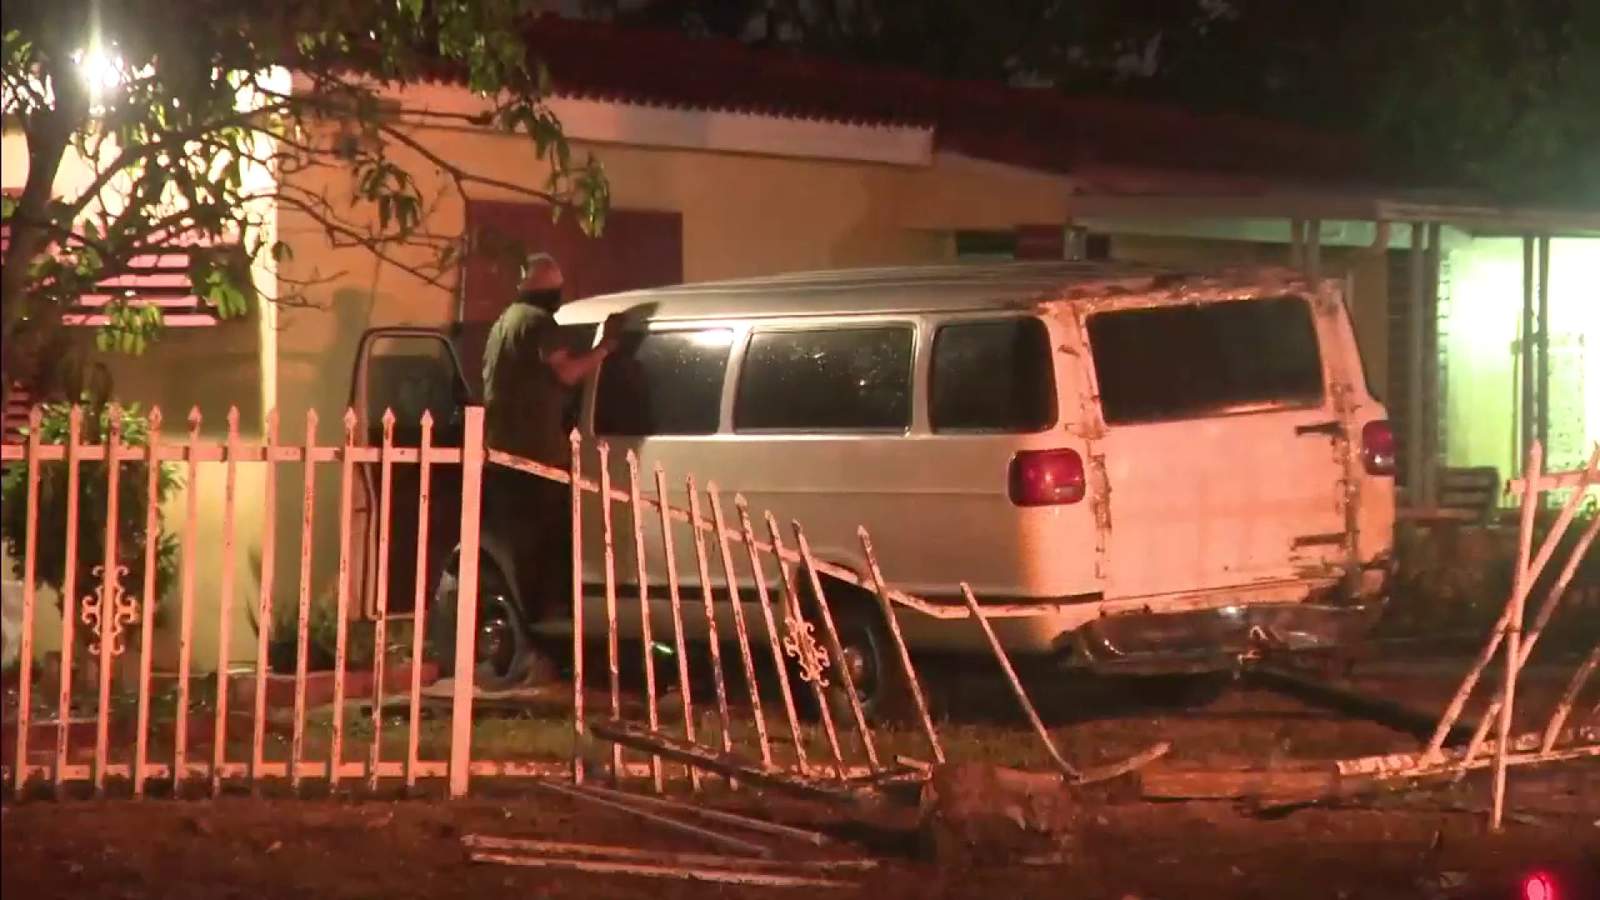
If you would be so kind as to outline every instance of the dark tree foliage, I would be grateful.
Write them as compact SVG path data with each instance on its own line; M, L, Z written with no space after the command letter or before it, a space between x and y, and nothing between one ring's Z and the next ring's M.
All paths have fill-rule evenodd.
M1173 102L1197 108L1295 121L1366 138L1376 175L1417 185L1476 189L1503 201L1600 204L1600 3L1586 0L1087 0L602 0L590 8L624 23L660 26L805 50L846 59L908 66L939 76L1055 85L1064 90Z

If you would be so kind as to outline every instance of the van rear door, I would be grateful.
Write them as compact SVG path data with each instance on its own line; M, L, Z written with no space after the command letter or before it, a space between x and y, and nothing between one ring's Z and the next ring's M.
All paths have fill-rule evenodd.
M1321 348L1334 347L1333 327L1302 297L1272 297L1128 308L1091 313L1086 323L1105 430L1103 450L1109 488L1108 597L1132 597L1271 583L1329 573L1347 557L1343 493L1345 469L1338 440L1346 435L1329 386L1331 369Z

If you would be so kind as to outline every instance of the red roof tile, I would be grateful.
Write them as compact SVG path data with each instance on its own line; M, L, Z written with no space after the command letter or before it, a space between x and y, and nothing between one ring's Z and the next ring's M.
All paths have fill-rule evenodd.
M756 49L728 39L691 38L676 32L622 29L607 24L542 16L531 25L527 39L531 57L547 65L556 90L564 96L688 109L725 110L839 122L914 125L934 128L936 145L989 160L1067 172L1087 164L1308 180L1361 177L1365 168L1353 141L1284 124L1231 116L1210 115L1153 103L1071 96L1049 88L1019 89L996 83L942 80L906 70L846 63L780 50Z

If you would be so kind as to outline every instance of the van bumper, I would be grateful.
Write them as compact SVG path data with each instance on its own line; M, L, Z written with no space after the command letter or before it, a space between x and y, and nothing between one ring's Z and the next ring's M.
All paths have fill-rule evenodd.
M1346 606L1296 601L1292 603L1244 605L1170 613L1135 613L1098 618L1057 639L1057 650L1067 656L1068 665L1131 674L1161 674L1229 669L1242 661L1265 653L1327 651L1354 645L1370 633L1384 607L1380 601Z

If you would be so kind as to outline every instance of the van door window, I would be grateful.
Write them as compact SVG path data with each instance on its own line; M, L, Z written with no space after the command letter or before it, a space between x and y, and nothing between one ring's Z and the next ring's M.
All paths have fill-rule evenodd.
M1091 315L1088 328L1105 421L1109 424L1158 421L1321 405L1324 397L1323 371L1310 306L1301 298L1286 297L1184 306L1124 310Z
M359 400L369 430L368 439L374 443L381 441L381 420L386 409L393 411L396 422L396 440L399 445L402 436L418 431L423 412L431 413L436 428L442 430L456 423L467 398L455 358L447 341L438 335L404 333L386 334L380 332L371 336L366 349L364 395Z
M934 432L970 431L1022 433L1040 431L1050 426L1056 418L1055 386L1048 337L1044 324L1034 317L951 324L939 328L934 339L931 373L930 421Z
M596 434L621 436L709 434L718 431L722 390L733 334L728 328L690 331L641 332L624 335L620 348L603 363L598 380L595 414Z
M914 334L912 327L899 326L822 329L759 330L752 334L740 374L733 424L737 430L796 430L800 431L903 430L909 427L911 415L911 374Z

